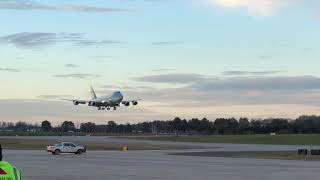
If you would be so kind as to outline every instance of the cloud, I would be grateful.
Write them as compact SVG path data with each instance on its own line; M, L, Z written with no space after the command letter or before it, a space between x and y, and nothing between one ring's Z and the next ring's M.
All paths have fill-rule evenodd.
M147 90L151 90L155 88L148 86L129 86L113 85L107 85L100 87L104 90L112 90L112 91L116 90L127 91L136 91ZM99 92L105 92L103 91L99 90L101 91Z
M93 12L97 13L118 12L128 12L131 10L127 9L117 8L103 7L84 5L78 5L74 4L60 5L61 6L56 5L52 5L44 4L34 1L30 0L1 0L0 3L0 9L21 10L37 10L56 11L77 12L84 12L88 13Z
M116 41L108 40L80 40L82 41L78 41L74 44L82 46L98 46L103 45L118 44L124 44L125 42Z
M68 78L83 79L91 79L101 77L101 75L91 74L79 73L77 74L62 74L54 75L54 77L61 78Z
M19 48L28 48L41 47L51 45L60 42L75 42L80 41L84 38L82 38L82 34L74 33L69 33L71 34L65 33L36 33L25 32L21 33L18 33L0 37L0 42L2 43L6 43L11 44Z
M277 11L283 7L291 4L296 2L296 0L206 0L210 3L224 8L229 8L233 9L238 8L243 8L247 10L249 15L254 16L262 16L266 17L274 15Z
M8 44L13 45L18 48L26 49L30 49L47 47L52 45L64 43L68 43L77 46L97 46L114 45L118 45L127 44L127 42L122 41L118 41L107 39L99 39L97 40L87 39L83 33L64 33L32 32L23 32L19 33L10 34L5 36L0 36L0 44ZM156 46L164 45L175 44L172 42L156 42L151 44ZM109 58L112 56L102 56ZM97 58L101 58L101 56Z
M312 76L298 76L294 77L278 76L261 76L249 77L245 76L221 78L211 78L203 75L191 81L183 81L187 86L181 87L167 88L137 91L132 90L125 93L132 97L138 97L151 102L161 102L169 106L172 104L184 107L185 106L207 107L211 106L228 105L254 105L277 104L295 104L316 105L320 105L320 78ZM166 79L161 78L161 81L157 78L156 80L162 82ZM153 83L154 79L152 78L150 83Z
M33 48L38 48L45 47L59 43L70 43L74 45L89 46L96 45L96 46L100 45L115 44L119 44L120 42L113 41L109 40L89 40L84 37L84 34L80 33L52 33L32 32L22 32L0 37L0 43L5 44L11 44L17 47L18 48L28 49Z
M1 68L0 66L0 71L7 72L20 72L20 70L12 68Z
M320 90L320 78L313 76L266 76L268 75L277 74L283 71L226 71L222 73L226 75L231 75L231 77L226 77L220 78L216 77L212 77L199 74L165 74L145 76L134 78L134 80L142 82L153 83L163 83L174 84L179 83L188 85L189 88L198 90L199 92L208 91L222 91L226 90L235 91L242 90L249 91L253 90L270 91L295 91L316 90ZM244 75L260 75L258 76L242 76Z
M160 75L153 75L141 77L134 78L134 80L143 82L160 83L171 83L175 84L176 83L183 84L187 84L199 81L206 79L206 77L202 75L198 74L162 74Z
M70 68L75 68L79 67L79 65L73 64L65 64L65 67Z
M172 45L178 44L178 42L164 41L161 41L157 42L152 42L151 45L156 46Z
M177 69L171 68L161 68L152 70L154 72L159 72L170 71L174 71Z
M233 91L242 90L250 90L273 91L292 91L315 90L320 90L320 78L311 76L284 77L280 76L274 76L270 77L265 76L261 77L238 77L222 79L214 80L201 81L195 82L192 86L200 90L210 91L213 90L235 90Z
M282 72L284 71L226 71L222 72L223 75L230 76L240 76L247 75L245 76L252 75L256 76L259 75L257 76L266 75L270 75L277 74Z

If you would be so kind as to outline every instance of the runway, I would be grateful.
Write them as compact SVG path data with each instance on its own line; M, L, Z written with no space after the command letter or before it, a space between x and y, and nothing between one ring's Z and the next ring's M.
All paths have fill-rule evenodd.
M196 157L168 155L168 153L174 152L199 151L195 150L188 149L186 150L168 150L146 151L130 151L126 152L116 151L88 151L88 153L83 155L64 155L54 156L44 151L35 150L31 151L25 150L4 150L5 159L17 166L22 172L24 180L77 180L81 179L100 180L148 180L152 179L175 180L193 180L197 179L204 180L220 179L231 180L272 180L276 179L289 180L301 180L316 179L320 174L320 163L317 161L299 161L277 160L251 159L241 159L206 157ZM201 147L206 146L210 151L257 150L261 149L268 150L291 150L297 148L296 146L243 145L229 144L215 144L206 143L201 145ZM117 141L131 143L138 140L128 140L108 138L111 141ZM181 143L184 145L191 145L195 147L199 145L198 143ZM171 144L173 142L150 142L146 141L143 143L167 143ZM94 137L90 140L96 140L100 138Z

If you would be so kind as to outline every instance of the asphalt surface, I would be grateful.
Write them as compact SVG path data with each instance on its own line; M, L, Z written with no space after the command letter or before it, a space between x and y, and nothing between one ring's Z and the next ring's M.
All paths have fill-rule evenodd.
M23 180L78 180L82 179L99 180L145 180L149 179L186 180L210 180L215 179L222 180L272 180L276 179L287 180L300 180L317 179L320 175L320 162L316 161L299 161L277 160L251 159L241 159L206 157L176 156L167 154L174 152L201 151L205 150L196 149L200 144L201 148L206 147L208 151L254 151L265 150L263 151L295 150L301 146L250 145L197 143L177 143L184 145L189 145L195 147L195 149L180 150L142 151L130 151L126 152L114 151L88 151L88 153L83 155L76 155L70 154L54 156L44 151L4 150L5 159L19 168L22 172ZM99 141L112 142L121 144L125 143L130 145L132 143L149 143L154 144L165 143L170 144L172 143L177 144L176 142L157 142L134 140L119 139L102 137L81 137L83 141ZM63 137L72 142L72 137ZM41 137L44 138L56 138L54 137ZM34 137L25 137L29 139Z

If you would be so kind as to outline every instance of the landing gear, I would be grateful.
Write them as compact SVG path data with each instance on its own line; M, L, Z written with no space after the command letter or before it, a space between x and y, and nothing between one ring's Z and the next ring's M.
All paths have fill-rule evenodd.
M107 106L109 107L105 107L101 106L102 107L98 107L99 112L101 110L111 110L111 107ZM113 110L116 110L118 108L115 106L113 106Z
M107 108L105 107L102 106L98 107L99 112L101 110L105 110Z

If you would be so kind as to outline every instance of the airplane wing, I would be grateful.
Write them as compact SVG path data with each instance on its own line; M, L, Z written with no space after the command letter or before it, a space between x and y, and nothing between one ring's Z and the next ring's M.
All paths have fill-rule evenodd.
M89 101L83 100L69 99L60 99L65 101L69 101L73 102L74 105L85 104L89 103Z
M142 101L142 99L138 99L134 100L124 100L121 102L129 102Z

